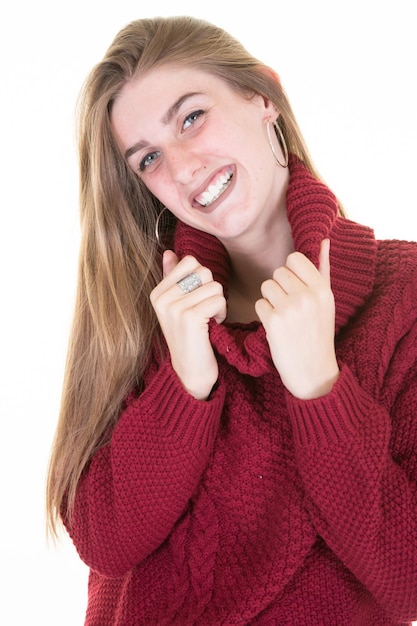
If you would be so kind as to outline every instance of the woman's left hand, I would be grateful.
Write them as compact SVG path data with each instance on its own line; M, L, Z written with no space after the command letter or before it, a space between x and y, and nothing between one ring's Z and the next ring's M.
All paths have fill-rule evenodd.
M329 239L324 239L321 244L318 270L304 255L298 252L291 253L287 258L286 265L275 270L272 279L266 280L261 287L262 299L258 300L255 306L257 314L265 329L273 361L286 388L296 397L303 399L317 398L329 392L338 377L339 373L334 344L335 320L335 304L330 282Z

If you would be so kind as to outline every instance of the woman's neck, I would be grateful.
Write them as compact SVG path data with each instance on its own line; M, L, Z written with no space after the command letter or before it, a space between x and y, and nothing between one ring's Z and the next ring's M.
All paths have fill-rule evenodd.
M239 246L235 244L227 247L231 263L231 268L229 276L229 289L227 321L246 323L257 319L254 307L256 301L262 297L260 289L262 282L271 277L275 269L285 264L287 257L294 249L290 225L285 214L275 227L256 240L252 239L250 245Z

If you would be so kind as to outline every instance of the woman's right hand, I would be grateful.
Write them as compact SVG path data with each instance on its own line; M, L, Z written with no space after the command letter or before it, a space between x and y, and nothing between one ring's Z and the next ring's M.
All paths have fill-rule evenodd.
M150 298L169 349L173 368L187 391L197 399L207 399L218 377L218 364L209 337L208 325L211 317L220 323L226 318L226 302L221 284L213 280L212 272L201 264L192 256L186 256L180 262L174 251L166 250L163 257L163 280L152 290ZM201 278L202 285L186 294L177 283L193 271Z

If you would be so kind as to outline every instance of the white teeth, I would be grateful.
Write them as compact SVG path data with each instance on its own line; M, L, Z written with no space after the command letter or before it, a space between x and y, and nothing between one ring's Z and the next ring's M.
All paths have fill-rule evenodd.
M213 195L207 191L204 191L201 197L202 201L201 204L207 205L207 204L213 200Z
M227 187L229 182L232 177L232 172L227 174L223 174L213 183L209 185L208 189L201 194L198 201L202 206L207 206L216 200Z

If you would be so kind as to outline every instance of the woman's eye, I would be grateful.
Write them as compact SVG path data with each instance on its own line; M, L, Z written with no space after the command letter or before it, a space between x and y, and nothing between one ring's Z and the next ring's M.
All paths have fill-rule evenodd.
M185 130L189 127L193 125L197 120L204 112L203 110L197 110L192 113L185 118L183 125L183 130Z
M146 155L140 162L139 165L139 171L142 172L147 168L155 163L156 159L160 156L160 152L159 151L155 151Z

